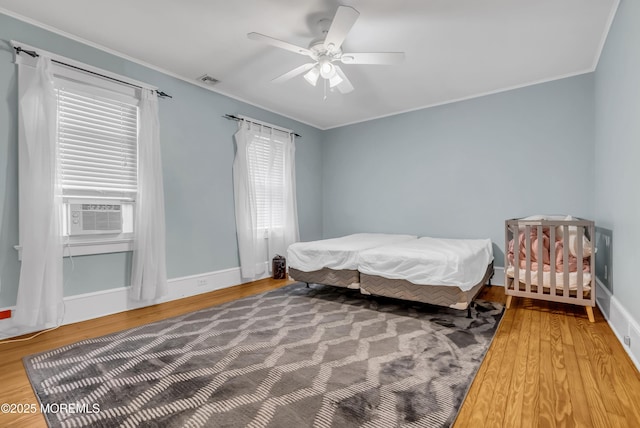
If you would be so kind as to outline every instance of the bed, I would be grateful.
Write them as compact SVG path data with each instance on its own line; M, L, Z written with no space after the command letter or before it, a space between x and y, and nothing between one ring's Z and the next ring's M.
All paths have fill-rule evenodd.
M287 253L287 259L289 267L289 276L295 280L300 282L323 284L358 289L360 281L360 274L357 268L358 262L358 256L361 251L377 247L408 241L417 240L417 236L413 235L373 233L359 233L337 238L295 243L289 246Z
M470 306L484 284L489 283L493 272L493 255L491 239L445 239L424 237L415 240L377 247L360 252L357 270L360 272L360 291L364 294L371 294L421 302L463 310L470 310Z

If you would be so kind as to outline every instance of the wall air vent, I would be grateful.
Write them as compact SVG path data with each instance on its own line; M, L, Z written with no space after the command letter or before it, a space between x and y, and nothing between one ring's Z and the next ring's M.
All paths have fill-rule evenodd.
M218 83L220 81L206 74L205 75L198 77L197 81L198 80L208 85L214 85Z

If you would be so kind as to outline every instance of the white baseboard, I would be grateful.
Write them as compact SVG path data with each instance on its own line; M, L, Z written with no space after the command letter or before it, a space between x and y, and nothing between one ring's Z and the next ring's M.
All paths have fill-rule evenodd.
M640 371L640 327L637 323L620 303L616 297L596 278L596 284L597 288L596 297L596 303L607 320L609 325L638 370ZM624 342L625 335L630 338L630 345L626 345Z
M250 280L246 280L241 277L240 267L206 273L170 279L168 281L169 291L168 296L153 302L139 302L131 301L128 296L129 287L123 287L95 292L65 297L64 301L65 309L62 325L70 324L156 304L175 300L221 289L240 284L264 278L269 276L268 269L261 277ZM33 331L16 330L12 328L11 318L0 320L0 340L33 332ZM0 309L1 310L14 310L15 307L0 308Z

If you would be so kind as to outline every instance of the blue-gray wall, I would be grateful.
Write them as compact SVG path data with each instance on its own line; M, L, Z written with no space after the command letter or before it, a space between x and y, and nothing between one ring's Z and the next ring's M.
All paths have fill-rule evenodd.
M612 231L612 274L609 282L617 301L623 305L636 322L640 325L640 283L637 272L640 235L640 131L640 3L636 0L621 0L615 19L611 28L595 74L596 126L595 150L596 170L595 196L596 206L595 213L597 224Z
M327 131L323 146L323 229L325 238L360 231L398 232L439 237L492 238L497 266L503 265L504 219L536 214L567 214L589 218L593 216L594 154L594 125L593 74L589 74L399 115Z
M9 41L15 40L154 85L174 96L160 101L161 142L163 159L167 232L167 269L170 278L205 273L239 266L233 200L232 167L234 152L233 135L236 123L222 118L225 113L243 114L295 130L304 136L296 142L297 186L301 239L318 239L322 237L321 145L322 131L215 93L1 14L0 15L0 308L15 304L20 265L14 245L18 244L17 74ZM128 253L116 253L106 255L65 258L65 296L121 287L128 285L128 269L130 261Z

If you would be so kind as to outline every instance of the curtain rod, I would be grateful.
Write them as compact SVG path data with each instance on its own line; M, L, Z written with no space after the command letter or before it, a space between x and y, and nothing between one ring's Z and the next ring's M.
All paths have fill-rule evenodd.
M265 125L261 123L253 121L249 119L243 118L241 118L237 116L229 114L225 114L223 117L229 120L241 121L245 121L248 122L268 128L290 133L295 136L301 139L301 135L297 133L293 132L286 131L276 127L272 126Z
M69 64L53 59L51 59L52 62L84 72L104 78L123 84L134 87L142 89L142 87L138 85L108 76L89 70L76 66ZM19 54L22 52L34 58L41 56L37 52L29 50L24 49L19 46L14 46L16 53ZM162 91L156 89L155 91L158 97L165 98L172 98L172 96Z

